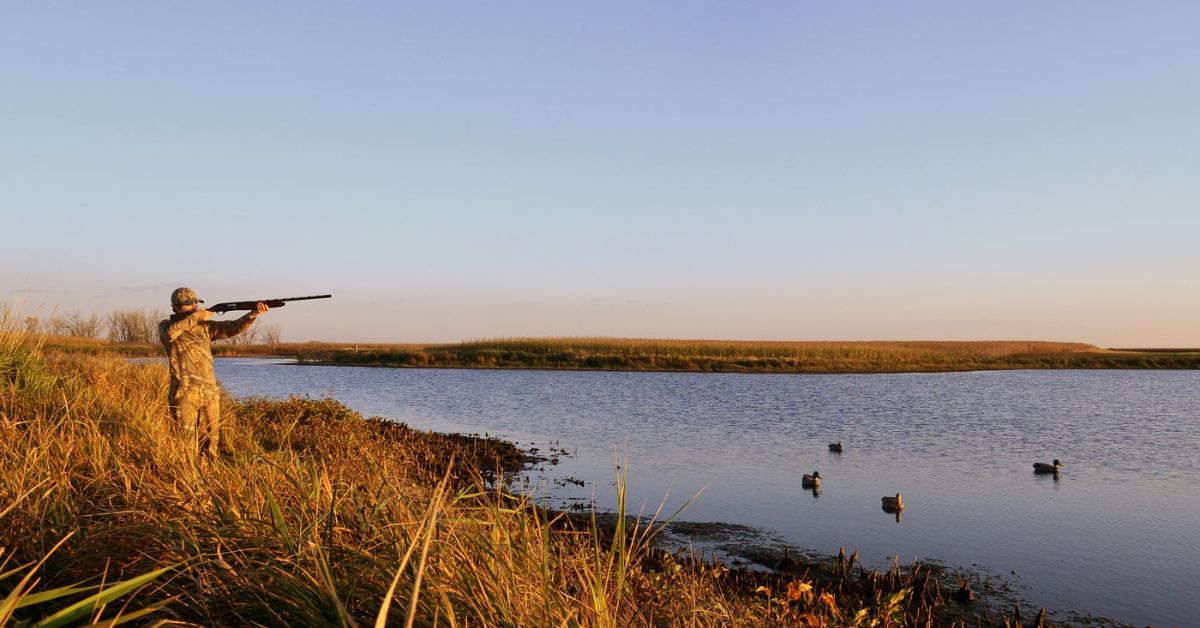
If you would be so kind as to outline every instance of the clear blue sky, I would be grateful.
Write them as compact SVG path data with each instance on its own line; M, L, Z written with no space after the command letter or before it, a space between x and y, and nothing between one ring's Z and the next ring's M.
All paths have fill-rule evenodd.
M1200 345L1200 84L1200 4L1193 2L930 2L430 3L422 8L381 3L9 3L0 13L0 301L33 314L165 306L171 288L189 284L211 301L332 292L334 301L298 304L270 315L289 340L426 341L537 335L808 339L1048 339L1115 345Z

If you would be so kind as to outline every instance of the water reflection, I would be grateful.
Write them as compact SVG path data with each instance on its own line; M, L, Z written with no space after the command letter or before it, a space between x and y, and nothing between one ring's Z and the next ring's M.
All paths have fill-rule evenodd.
M1040 484L1049 484L1057 491L1060 487L1061 478L1060 474L1034 474L1034 481Z

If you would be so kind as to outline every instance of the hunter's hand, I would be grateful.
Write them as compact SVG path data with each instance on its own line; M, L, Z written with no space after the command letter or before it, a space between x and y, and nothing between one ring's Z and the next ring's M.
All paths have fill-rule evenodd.
M254 312L255 317L266 312L271 308L264 302L256 302L256 306Z

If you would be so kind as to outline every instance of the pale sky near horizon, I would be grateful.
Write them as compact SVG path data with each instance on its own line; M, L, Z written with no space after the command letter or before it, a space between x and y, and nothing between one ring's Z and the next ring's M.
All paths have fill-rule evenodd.
M191 285L209 302L333 292L334 300L296 304L268 315L288 340L415 342L514 336L595 336L772 339L1044 339L1118 346L1200 346L1200 175L1200 2L1037 2L989 3L664 2L362 3L9 3L0 10L0 302L27 314L164 307L174 286Z

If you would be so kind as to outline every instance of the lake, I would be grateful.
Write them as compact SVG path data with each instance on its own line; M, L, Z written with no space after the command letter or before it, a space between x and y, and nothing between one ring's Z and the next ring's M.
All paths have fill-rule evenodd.
M1006 577L1024 600L1059 611L1075 609L1141 625L1196 625L1200 608L1200 371L1003 371L938 374L796 375L413 369L296 366L276 360L217 359L217 377L235 396L332 396L365 415L387 417L420 429L493 435L545 453L553 446L571 452L556 465L545 464L528 474L530 486L558 506L594 496L599 508L613 507L615 463L628 472L628 508L652 510L669 493L669 510L704 489L680 519L747 524L792 544L827 554L857 548L870 566L927 558ZM900 522L880 509L880 497L901 492L906 507ZM1032 461L1063 461L1059 477L1033 475ZM801 488L800 475L818 470L824 478L819 496ZM844 442L844 454L829 453L827 443Z

